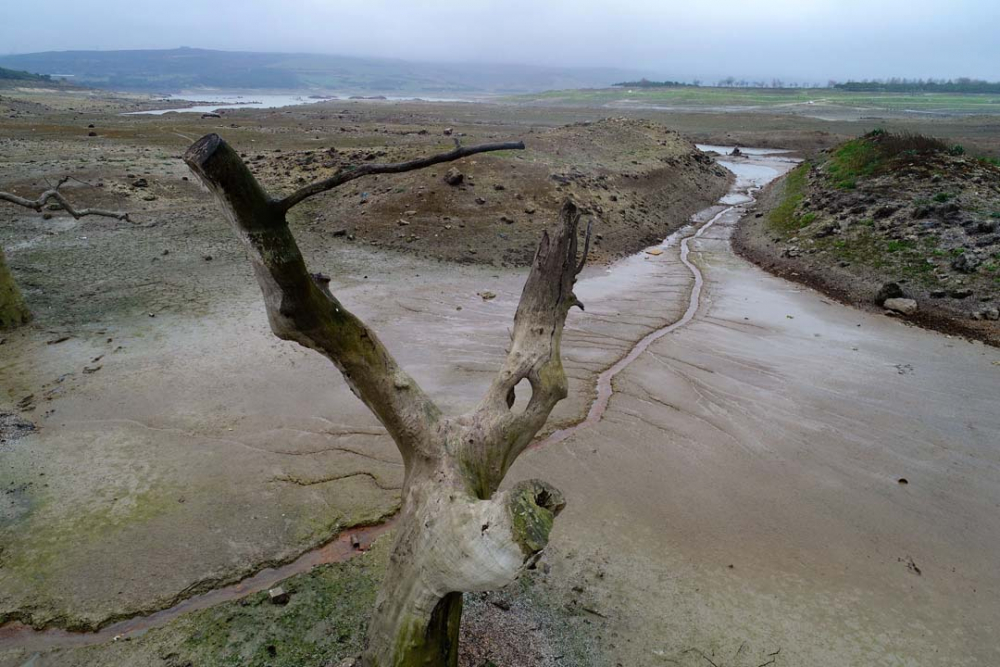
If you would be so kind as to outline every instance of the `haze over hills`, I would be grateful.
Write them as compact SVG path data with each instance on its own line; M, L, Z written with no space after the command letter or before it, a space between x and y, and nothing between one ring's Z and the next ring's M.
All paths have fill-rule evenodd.
M445 93L471 94L531 92L564 88L604 87L643 72L611 68L568 68L504 64L448 64L316 54L237 52L187 48L164 50L80 51L60 51L0 56L0 66L39 74L70 75L75 84L119 90L170 92L200 88L232 89L325 90L411 94Z

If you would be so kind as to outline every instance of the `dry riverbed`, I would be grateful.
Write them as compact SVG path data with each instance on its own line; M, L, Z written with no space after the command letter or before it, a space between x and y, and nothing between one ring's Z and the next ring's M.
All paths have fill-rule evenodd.
M513 590L470 602L468 666L549 664L696 665L825 664L990 665L998 659L987 628L999 612L1000 587L990 562L997 548L1000 481L993 437L1000 427L992 405L1000 358L994 350L849 309L766 274L732 255L727 241L747 196L736 196L696 218L714 223L686 244L704 282L680 261L681 237L605 269L591 266L577 290L588 311L571 315L564 344L571 396L555 412L550 430L583 417L594 398L594 379L643 338L682 319L695 293L700 297L693 320L657 340L613 380L614 393L600 422L521 458L510 479L540 476L566 491L569 502L540 568ZM392 443L324 361L270 335L246 268L210 202L169 162L192 127L166 124L155 136L164 148L121 155L169 186L150 201L121 189L122 201L148 207L148 245L116 254L114 267L99 260L136 231L114 225L37 227L2 242L57 259L72 251L71 273L10 254L41 314L32 328L4 336L2 376L11 404L32 394L28 416L39 428L3 443L4 543L0 604L38 624L94 625L218 586L325 540L342 526L380 519L398 504L400 468ZM339 296L372 325L403 364L448 411L474 405L501 359L524 274L501 266L443 263L435 258L329 240L300 221L311 266L332 273ZM274 607L259 594L190 615L126 641L55 652L16 633L0 640L0 665L78 664L223 664L240 656L246 664L298 664L352 654L378 577L381 545L366 556L289 580L289 607ZM275 139L305 142L288 119L240 111L257 129L244 129L248 149ZM793 166L780 157L730 161L746 190ZM25 154L17 169L47 173ZM687 214L669 217L667 232L684 224ZM120 265L137 281L119 287Z

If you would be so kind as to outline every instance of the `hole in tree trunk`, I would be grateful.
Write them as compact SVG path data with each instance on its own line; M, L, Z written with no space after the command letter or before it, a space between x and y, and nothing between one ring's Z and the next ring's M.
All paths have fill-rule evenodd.
M525 377L514 387L508 395L507 400L508 406L512 412L519 413L523 413L530 401L533 391L529 380Z

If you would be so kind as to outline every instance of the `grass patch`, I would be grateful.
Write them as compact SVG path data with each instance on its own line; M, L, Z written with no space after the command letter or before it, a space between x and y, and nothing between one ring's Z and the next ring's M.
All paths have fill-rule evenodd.
M834 151L827 165L827 172L837 187L843 189L854 189L857 185L858 180L875 175L885 170L895 160L901 158L911 158L941 153L948 153L955 148L950 148L938 139L914 133L894 133L878 129L859 138L844 143Z
M792 233L800 229L815 218L815 214L811 213L801 216L797 213L797 209L803 198L809 169L809 164L803 164L788 173L784 182L784 194L782 202L768 214L768 224L771 229L784 235ZM812 216L809 222L803 222L804 218Z
M933 201L939 203L945 203L952 199L953 195L949 193L942 192L937 194L933 197Z

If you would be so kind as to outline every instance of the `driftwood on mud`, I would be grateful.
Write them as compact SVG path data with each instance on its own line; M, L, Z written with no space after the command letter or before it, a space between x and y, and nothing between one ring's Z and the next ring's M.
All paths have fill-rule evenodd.
M216 134L201 138L186 152L185 161L219 199L233 228L248 252L274 334L324 354L341 372L354 393L374 412L396 442L405 465L402 505L391 558L369 629L364 665L456 665L463 592L498 589L513 581L546 545L553 521L565 504L559 491L541 481L530 479L500 493L498 489L507 471L541 428L555 405L567 395L567 380L560 357L560 343L567 313L574 306L582 307L572 290L584 260L578 258L579 209L569 200L563 205L557 229L543 234L520 299L508 355L482 401L467 414L447 417L399 365L371 329L347 310L329 290L327 278L310 273L286 221L287 210L304 199L365 175L410 171L484 152L524 148L521 142L474 146L397 164L344 168L331 178L307 186L283 199L273 199L264 191L236 152ZM513 411L516 387L524 379L531 385L531 397L524 411Z
M39 212L51 201L57 202L62 209L77 219L88 216L100 216L129 221L129 213L92 208L77 209L60 191L60 189L70 178L64 177L55 186L46 190L35 199L28 199L11 193L0 191L0 200ZM2 249L0 249L0 329L12 328L28 322L32 316L7 264Z
M341 168L331 177L305 186L281 200L278 204L282 210L286 211L311 196L333 189L350 181L367 175L398 173L417 170L481 153L505 150L521 150L525 148L523 142L513 142L485 144L463 148L456 139L456 148L450 152L442 153L405 162L384 164L376 163Z
M129 221L129 216L128 212L112 211L103 209L89 208L77 209L72 204L59 190L70 179L66 176L54 186L45 191L37 199L27 199L11 193L0 191L0 201L4 201L42 213L43 207L52 199L61 206L61 210L64 210L76 219L88 216L96 216L107 217Z

